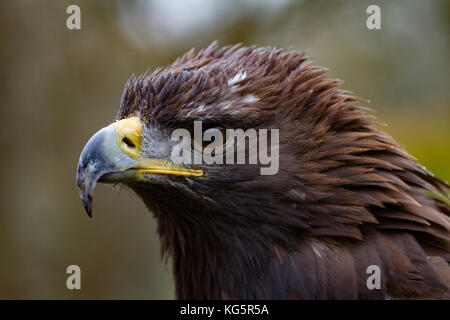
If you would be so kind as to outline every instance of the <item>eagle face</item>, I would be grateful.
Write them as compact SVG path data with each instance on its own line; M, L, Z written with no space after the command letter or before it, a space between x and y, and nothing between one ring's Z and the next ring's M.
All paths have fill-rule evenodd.
M242 163L236 163L240 150L238 144L227 150L230 139L226 130L255 130L257 140L259 129L269 130L269 141L271 129L279 129L281 119L280 112L274 109L272 102L276 93L268 91L273 84L273 77L261 78L261 67L245 62L250 54L261 60L260 64L267 65L269 49L246 50L240 59L231 58L238 47L230 47L217 51L214 45L195 57L190 51L167 70L158 70L153 73L130 79L126 85L116 122L101 130L88 142L80 157L77 180L78 189L86 209L90 215L93 189L96 182L125 184L141 194L151 188L170 189L172 200L187 192L189 197L201 199L199 206L213 204L221 209L228 210L234 197L243 199L244 191L249 192L253 186L258 189L269 188L278 177L260 179L261 163L248 163L248 153ZM220 132L221 138L213 139L214 145L234 154L230 163L226 163L225 152L220 163L195 162L195 153L201 152L209 143L195 140L194 123L200 123L200 138L208 131ZM174 147L180 143L172 138L174 131L181 129L188 133L191 141L189 163L174 163L172 155ZM224 56L231 56L230 62L224 63ZM262 199L254 201L266 201L267 196L263 195ZM299 61L304 55L297 53ZM247 184L248 189L242 188L242 184ZM104 151L99 157L99 149Z
M325 79L323 68L313 67L303 53L281 49L231 46L220 48L215 43L196 54L191 50L167 68L132 78L126 83L116 121L94 134L81 153L77 170L77 187L86 211L90 216L93 192L96 182L123 184L137 193L157 219L162 252L173 259L176 291L178 298L255 298L354 299L363 298L448 297L450 283L447 278L450 273L446 259L449 252L450 209L445 199L448 195L448 185L435 177L398 146L392 138L375 127L376 123L359 104L362 100L338 88L340 81ZM269 144L268 151L278 168L270 174L261 174L268 162L251 161L250 142L239 145L245 150L243 161L225 161L229 154L236 160L242 150L227 130L254 130L258 148L276 136L276 144ZM364 279L368 266L378 265L382 271L382 289L370 292ZM217 147L211 155L223 150L222 162L205 161L201 157L211 144ZM181 161L174 160L181 145L190 151ZM271 132L264 142L259 139L263 133ZM210 141L201 141L209 133ZM201 161L195 161L199 152Z

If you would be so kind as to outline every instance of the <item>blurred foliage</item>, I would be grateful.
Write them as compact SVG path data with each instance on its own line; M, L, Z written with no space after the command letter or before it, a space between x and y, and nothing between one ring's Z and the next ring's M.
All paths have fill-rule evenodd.
M450 180L450 120L449 59L450 1L440 1L268 1L210 1L206 0L138 1L34 1L0 1L1 128L0 187L1 212L0 217L0 298L57 299L173 298L173 287L170 267L161 262L154 220L138 198L127 190L114 190L102 184L96 188L94 217L91 221L84 213L75 186L75 172L79 154L87 139L97 130L113 120L118 107L124 83L132 73L138 74L148 69L166 65L191 47L202 48L217 38L221 45L233 43L268 45L306 50L316 63L330 68L329 76L347 80L343 87L368 100L379 119L388 124L385 129L426 167L445 180ZM77 3L81 7L82 31L68 31L65 25L67 5ZM365 27L367 5L377 3L382 9L382 30L370 31ZM66 266L78 264L82 271L82 291L69 291L66 287Z

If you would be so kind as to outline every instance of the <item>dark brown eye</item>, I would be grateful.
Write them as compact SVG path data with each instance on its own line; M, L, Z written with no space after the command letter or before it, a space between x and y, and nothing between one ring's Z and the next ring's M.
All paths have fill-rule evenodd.
M122 140L127 146L131 148L135 148L135 144L130 139L126 137L125 136Z
M213 145L216 147L220 147L226 145L227 141L226 130L222 128L212 128L205 131L205 132L210 130L217 133L220 132L219 138L218 138L214 135L212 136L211 141L203 141L202 143L202 147L204 148L208 146ZM216 140L219 139L221 140Z

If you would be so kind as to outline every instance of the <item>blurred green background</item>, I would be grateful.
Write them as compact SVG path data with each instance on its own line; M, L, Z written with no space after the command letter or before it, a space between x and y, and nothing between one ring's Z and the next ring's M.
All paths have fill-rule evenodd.
M94 218L88 219L79 200L75 184L76 165L83 146L94 132L112 121L117 111L124 84L132 73L139 74L147 69L166 65L191 47L202 48L217 38L221 45L236 43L289 47L307 51L317 65L328 66L330 76L346 80L343 87L368 100L380 120L389 124L385 129L426 167L444 180L450 180L450 67L450 1L393 1L257 1L164 0L146 1L19 1L0 2L1 87L0 166L0 298L49 299L117 299L156 299L173 298L173 286L170 267L161 262L153 217L131 192L100 185L96 188ZM80 265L82 272L82 289L70 291L66 288L66 267L71 264ZM81 31L71 31L66 28L66 8L70 3L81 6ZM381 7L382 29L373 31L366 29L366 9L370 3Z

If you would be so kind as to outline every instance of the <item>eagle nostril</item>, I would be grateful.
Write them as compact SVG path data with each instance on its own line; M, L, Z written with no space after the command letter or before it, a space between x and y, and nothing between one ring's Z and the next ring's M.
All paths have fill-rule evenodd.
M135 148L135 145L133 141L126 137L125 136L122 140L122 142L126 144L127 146L131 148Z

